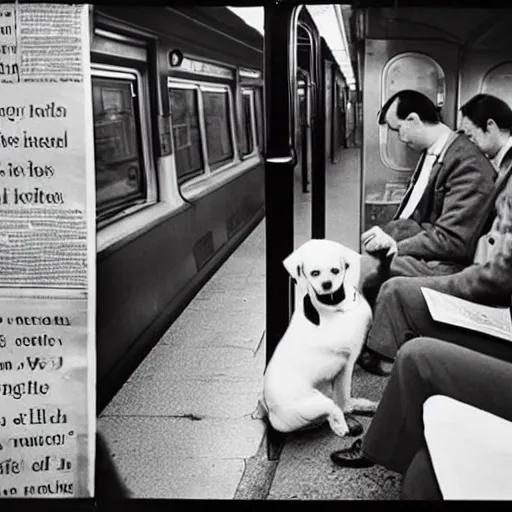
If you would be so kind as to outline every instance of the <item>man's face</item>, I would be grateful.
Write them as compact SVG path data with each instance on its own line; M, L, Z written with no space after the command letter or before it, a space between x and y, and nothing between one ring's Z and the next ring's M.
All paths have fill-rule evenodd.
M386 123L389 129L398 133L399 140L414 150L422 150L426 148L423 142L423 137L424 125L419 119L417 115L411 114L405 119L400 119L397 115L396 110L397 112L398 99L396 99L390 106L386 115Z
M461 128L472 142L480 148L488 157L492 158L496 155L494 149L496 144L495 143L493 133L490 131L485 131L476 125L467 117L463 115L461 122Z

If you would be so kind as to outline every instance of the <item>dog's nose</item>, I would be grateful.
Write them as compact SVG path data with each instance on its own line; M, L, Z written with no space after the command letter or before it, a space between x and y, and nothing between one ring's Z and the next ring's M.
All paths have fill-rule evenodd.
M332 286L332 282L330 281L326 281L322 283L322 286L323 290L329 290Z

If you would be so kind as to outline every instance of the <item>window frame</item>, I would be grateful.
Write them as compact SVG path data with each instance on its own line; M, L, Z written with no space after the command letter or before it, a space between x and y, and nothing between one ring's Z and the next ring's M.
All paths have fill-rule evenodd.
M205 139L205 148L207 149L207 144L206 139L207 135L206 130L206 117L204 113L204 102L203 93L206 92L216 93L228 91L228 103L229 115L228 117L230 128L232 151L232 157L229 159L224 159L212 164L208 163L208 151L207 150L205 164L206 163L212 173L223 167L231 164L239 158L240 158L237 147L238 139L235 128L236 119L233 110L235 107L232 95L231 87L228 85L207 84L209 85L200 85L201 94L203 107L201 113L203 120Z
M150 119L149 93L147 79L137 68L132 67L91 62L91 95L92 93L92 77L118 79L135 78L137 97L135 117L138 113L138 119L135 119L137 135L141 150L142 174L145 184L145 198L129 201L111 214L101 218L96 214L97 231L143 209L156 204L158 197L156 171L151 152L152 145Z
M510 104L507 100L502 97L498 96L495 92L488 92L489 89L486 89L486 87L489 83L489 77L497 70L503 67L508 66L512 67L512 60L504 60L497 64L492 66L484 73L480 80L479 89L479 93L485 93L492 94L498 97L504 101Z
M252 147L251 151L245 154L240 151L240 158L244 160L252 156L257 153L259 144L257 140L256 125L256 115L255 108L256 110L255 99L255 92L254 88L245 87L241 87L241 115L243 111L245 121L245 111L243 103L244 99L244 96L249 96L250 100L250 121L251 131L250 135L251 139ZM245 126L243 129L245 130Z
M184 180L178 180L178 186L189 188L208 179L213 176L230 168L241 160L237 142L238 140L235 127L236 119L234 109L235 108L232 88L229 84L214 83L197 80L173 77L168 77L167 86L167 93L170 97L171 88L194 89L198 91L198 111L202 153L203 167L203 172L197 175ZM208 161L208 152L206 136L206 122L204 110L204 103L203 92L227 92L228 94L228 104L229 114L230 134L233 151L233 156L228 160L220 162L217 164L210 165ZM174 155L174 127L172 119L172 105L170 101L170 108L171 112L170 121L172 137L173 153ZM174 158L174 166L176 162Z
M399 60L409 57L418 57L430 63L438 72L437 105L444 106L446 99L446 74L440 64L432 57L422 52L410 51L396 54L388 60L382 69L380 76L380 105L383 105L385 100L389 97L386 93L386 79L390 68ZM397 166L388 155L387 147L389 131L386 123L378 126L379 146L380 159L383 164L394 171L402 173L409 173L414 169L410 167ZM439 100L440 91L439 86L439 80L442 80L441 102Z
M177 182L179 187L183 184L190 181L205 176L207 161L205 160L206 156L206 141L204 140L201 116L201 113L203 109L203 99L198 86L193 83L179 83L175 83L171 87L168 82L167 93L169 97L170 113L171 113L169 121L171 128L171 133L173 152L173 157ZM174 125L172 121L172 102L170 96L171 88L182 90L192 90L196 92L197 102L197 112L200 141L201 152L202 168L198 170L181 177L178 176L175 157L176 151L174 137Z
M265 147L265 111L263 89L260 87L255 87L254 89L255 111L255 115L257 144L261 153L264 153ZM310 92L306 89L305 93L307 94ZM309 106L309 99L308 104Z

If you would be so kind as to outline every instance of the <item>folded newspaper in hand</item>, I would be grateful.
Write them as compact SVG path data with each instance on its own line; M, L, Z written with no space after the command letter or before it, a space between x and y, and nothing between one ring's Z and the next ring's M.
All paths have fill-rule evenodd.
M507 340L512 342L512 323L509 308L487 306L479 304L427 288L423 287L421 289L433 319L437 321L461 327L480 332Z

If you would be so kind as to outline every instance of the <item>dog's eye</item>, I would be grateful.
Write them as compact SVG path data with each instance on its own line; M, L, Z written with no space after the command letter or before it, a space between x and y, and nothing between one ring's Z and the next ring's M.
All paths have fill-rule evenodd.
M320 271L316 270L314 270L311 272L311 276L314 277L316 277L320 275Z
M341 271L337 268L333 268L332 267L331 272L336 275L337 274Z

